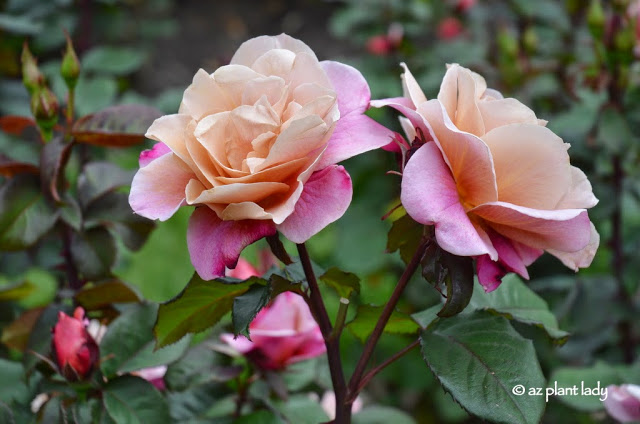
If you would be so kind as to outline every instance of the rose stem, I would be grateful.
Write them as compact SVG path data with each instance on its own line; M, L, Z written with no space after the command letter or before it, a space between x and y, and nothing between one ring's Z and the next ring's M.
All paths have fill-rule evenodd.
M359 384L357 389L354 393L350 393L350 397L349 402L354 401L357 396L362 389L369 383L372 378L389 365L397 360L412 350L420 344L419 338L384 361L383 362L366 373Z
M341 297L340 299L339 308L336 319L334 327L329 337L332 340L340 337L342 331L344 327L345 322L349 304L350 303L348 299Z
M354 400L355 396L352 394L357 394L363 374L375 347L403 292L411 277L417 268L421 261L428 245L428 241L423 239L399 280L389 300L385 306L380 316L372 333L368 339L361 356L359 359L353 374L349 382L348 388L350 400Z
M339 348L340 341L339 337L331 339L332 327L325 306L322 299L318 285L305 244L297 244L297 248L305 276L309 286L310 307L317 321L324 338L326 347L331 377L336 399L336 413L335 424L350 424L351 412L350 404L345 404L347 392L345 378L343 372Z

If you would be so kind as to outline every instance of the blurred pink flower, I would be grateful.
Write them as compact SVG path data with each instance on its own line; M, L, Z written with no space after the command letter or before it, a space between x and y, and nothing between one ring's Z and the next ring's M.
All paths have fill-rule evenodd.
M148 381L153 385L159 390L165 390L166 386L165 384L164 377L167 371L167 365L162 365L160 366L145 368L132 372L130 374L138 376Z
M611 385L607 387L607 397L603 402L606 409L610 416L623 423L640 421L640 386L631 384L624 384L619 386Z
M476 0L458 0L456 8L461 12L465 12L472 8L476 3Z
M260 311L249 326L251 341L242 335L234 339L234 335L227 333L221 335L221 339L238 352L246 356L262 369L275 370L283 368L290 364L322 355L326 350L322 334L305 301L301 296L291 292L284 292L276 297L271 304Z
M335 419L336 405L336 401L335 392L328 391L324 393L324 394L320 402L323 409L331 421ZM362 410L363 404L362 400L359 395L355 400L352 405L352 413L354 414Z
M76 308L72 317L68 316L63 312L59 312L58 321L52 331L52 350L55 361L61 374L69 381L76 381L88 379L99 359L99 349L97 344L87 331L85 315L83 308Z
M437 30L437 34L440 39L445 40L449 40L453 39L457 37L462 33L463 27L461 23L457 18L453 17L448 17L441 21L438 25Z
M475 256L479 281L487 291L495 290L507 272L515 272L528 280L527 267L546 250L574 270L590 265L599 244L599 235L590 221L586 209L595 206L597 202L588 179L581 170L570 165L567 144L545 126L547 122L538 119L533 111L515 99L502 97L500 93L487 87L483 77L456 64L449 66L436 99L428 100L404 63L403 85L405 97L371 102L373 106L392 106L405 115L401 122L410 140L423 137L424 144L410 157L403 171L401 201L410 217L426 225L435 225L435 234L440 247L453 254L461 256Z
M140 169L133 179L129 201L134 212L151 219L167 220L184 204L198 206L190 218L187 240L192 263L201 277L207 280L224 275L225 268L235 268L240 252L248 245L278 231L294 243L302 243L344 214L351 201L352 187L350 176L338 162L389 143L394 133L363 114L369 106L370 94L369 87L360 72L350 66L331 61L319 62L314 53L306 44L285 34L254 38L242 44L233 57L230 65L220 67L212 75L200 69L184 94L179 113L158 118L148 130L146 136L161 143L140 155Z
M389 54L393 48L386 35L381 34L372 37L368 39L366 46L368 51L372 54L381 56Z

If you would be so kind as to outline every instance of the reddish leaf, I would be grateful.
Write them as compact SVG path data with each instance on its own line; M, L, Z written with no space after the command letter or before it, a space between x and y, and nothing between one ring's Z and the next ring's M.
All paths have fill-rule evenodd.
M31 118L23 116L13 115L6 116L0 117L0 129L5 132L11 134L15 135L19 135L27 128L36 125L35 121Z
M24 173L29 173L37 175L40 171L36 165L30 163L17 161L5 155L0 154L0 175L4 176L9 178L17 174Z
M75 297L76 302L88 310L94 310L104 308L116 303L135 303L140 302L140 298L134 290L122 281L116 280L109 280L88 288L85 288L77 293Z
M30 333L39 317L45 308L36 308L24 312L14 321L3 329L1 340L4 344L10 348L22 351L26 349Z
M85 143L103 146L124 147L144 142L146 131L154 120L162 116L162 112L152 107L140 105L121 105L107 108L97 113L85 116L76 122L72 130L72 134L77 142Z
M45 144L44 148L42 149L40 162L41 180L43 187L48 188L54 200L61 203L61 198L58 192L59 184L59 176L69 158L73 143L65 142L62 137L58 137Z

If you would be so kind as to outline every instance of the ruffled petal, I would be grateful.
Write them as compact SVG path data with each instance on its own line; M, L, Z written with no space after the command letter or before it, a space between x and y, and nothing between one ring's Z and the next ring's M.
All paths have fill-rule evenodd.
M149 163L138 171L133 178L129 198L129 202L135 213L150 219L157 219L164 221L171 217L185 201L185 189L190 180L195 178L195 174L188 169L182 161L173 154L165 154Z
M473 225L460 202L456 185L439 149L433 142L429 142L417 150L408 162L405 168L401 188L401 201L410 216L418 222L428 225L435 225L436 238L441 247L451 253L462 256L472 256L489 254L494 258L498 258L495 249L480 236Z
M295 53L307 53L315 58L315 53L303 42L287 35L283 33L277 36L260 36L249 40L243 43L238 49L232 58L230 63L248 66L252 66L255 61L266 52L273 49L284 49L289 50Z
M591 222L591 229L589 243L582 249L576 252L564 252L552 249L548 249L547 252L560 259L565 266L577 272L581 268L589 267L599 247L600 238L599 234Z
M427 100L425 95L417 82L405 63L400 64L404 71L402 75L401 74L403 90L404 97L410 99L413 104L414 109Z
M360 72L356 69L348 65L332 61L323 61L320 64L329 78L337 95L338 105L341 118L351 113L362 114L368 108L371 94L368 84Z
M502 278L509 272L502 264L497 261L493 261L488 255L483 255L476 258L476 271L479 282L487 293L496 289L501 284Z
M247 246L264 237L275 234L276 230L272 221L260 220L222 221L209 207L200 207L195 210L190 219L187 234L187 243L192 263L200 277L206 280L224 276L226 267L234 268L243 249Z
M594 206L598 203L598 199L594 196L591 185L583 171L576 167L571 166L571 178L572 180L570 189L567 192L560 200L554 209L590 208Z
M404 115L409 121L415 129L420 129L425 136L432 133L431 128L425 120L415 109L410 99L402 97L395 98L391 98L371 101L370 103L371 107L381 108L382 107L388 106L393 108ZM413 138L408 141L413 141Z
M139 164L140 168L144 167L159 157L171 152L171 150L165 143L159 142L154 145L151 149L145 150L140 153L139 160Z
M531 247L545 250L553 249L565 252L575 252L585 248L589 242L591 232L589 219L586 211L582 209L540 210L523 207L503 202L494 202L481 205L469 211L486 221L496 231L506 237Z
M312 174L305 184L301 195L296 204L293 213L278 226L278 230L288 239L296 243L302 243L342 216L350 204L352 196L352 186L351 179L344 167L333 165Z

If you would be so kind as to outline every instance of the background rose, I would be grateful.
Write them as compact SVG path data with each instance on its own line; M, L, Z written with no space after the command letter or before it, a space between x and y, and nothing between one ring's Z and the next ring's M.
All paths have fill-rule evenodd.
M202 278L209 279L223 275L225 267L233 268L242 249L247 245L278 230L295 243L301 243L344 214L351 200L352 188L349 174L336 162L389 143L392 133L362 114L369 105L370 91L362 75L352 67L331 61L319 62L311 49L300 41L282 34L276 37L262 36L245 42L234 55L230 65L221 67L210 75L201 69L195 76L192 85L185 91L179 113L157 119L147 132L147 137L164 143L141 155L139 170L132 183L130 203L135 212L148 218L166 220L183 204L204 205L194 212L189 223L188 242L192 262Z
M301 296L291 292L284 292L276 297L271 305L261 310L249 326L251 341L242 335L234 338L233 334L224 334L220 337L232 347L252 360L260 367L264 369L281 369L290 364L315 357L324 353L326 349L320 329L312 316L308 306Z
M608 413L617 420L624 423L629 422L635 422L640 421L640 386L632 384L623 384L619 386L611 385L607 387L608 396L603 403Z
M402 76L405 97L372 102L376 106L390 105L404 114L403 126L409 138L414 139L417 134L433 140L418 149L407 162L403 175L401 200L408 213L418 222L435 226L437 241L443 249L460 256L476 256L479 280L487 291L495 289L504 273L512 271L528 279L527 267L546 250L557 257L567 266L575 270L590 265L599 243L599 237L585 211L597 203L585 174L569 164L568 145L545 126L528 107L487 87L483 77L457 65L450 65L446 73L437 99L428 100L407 68Z

